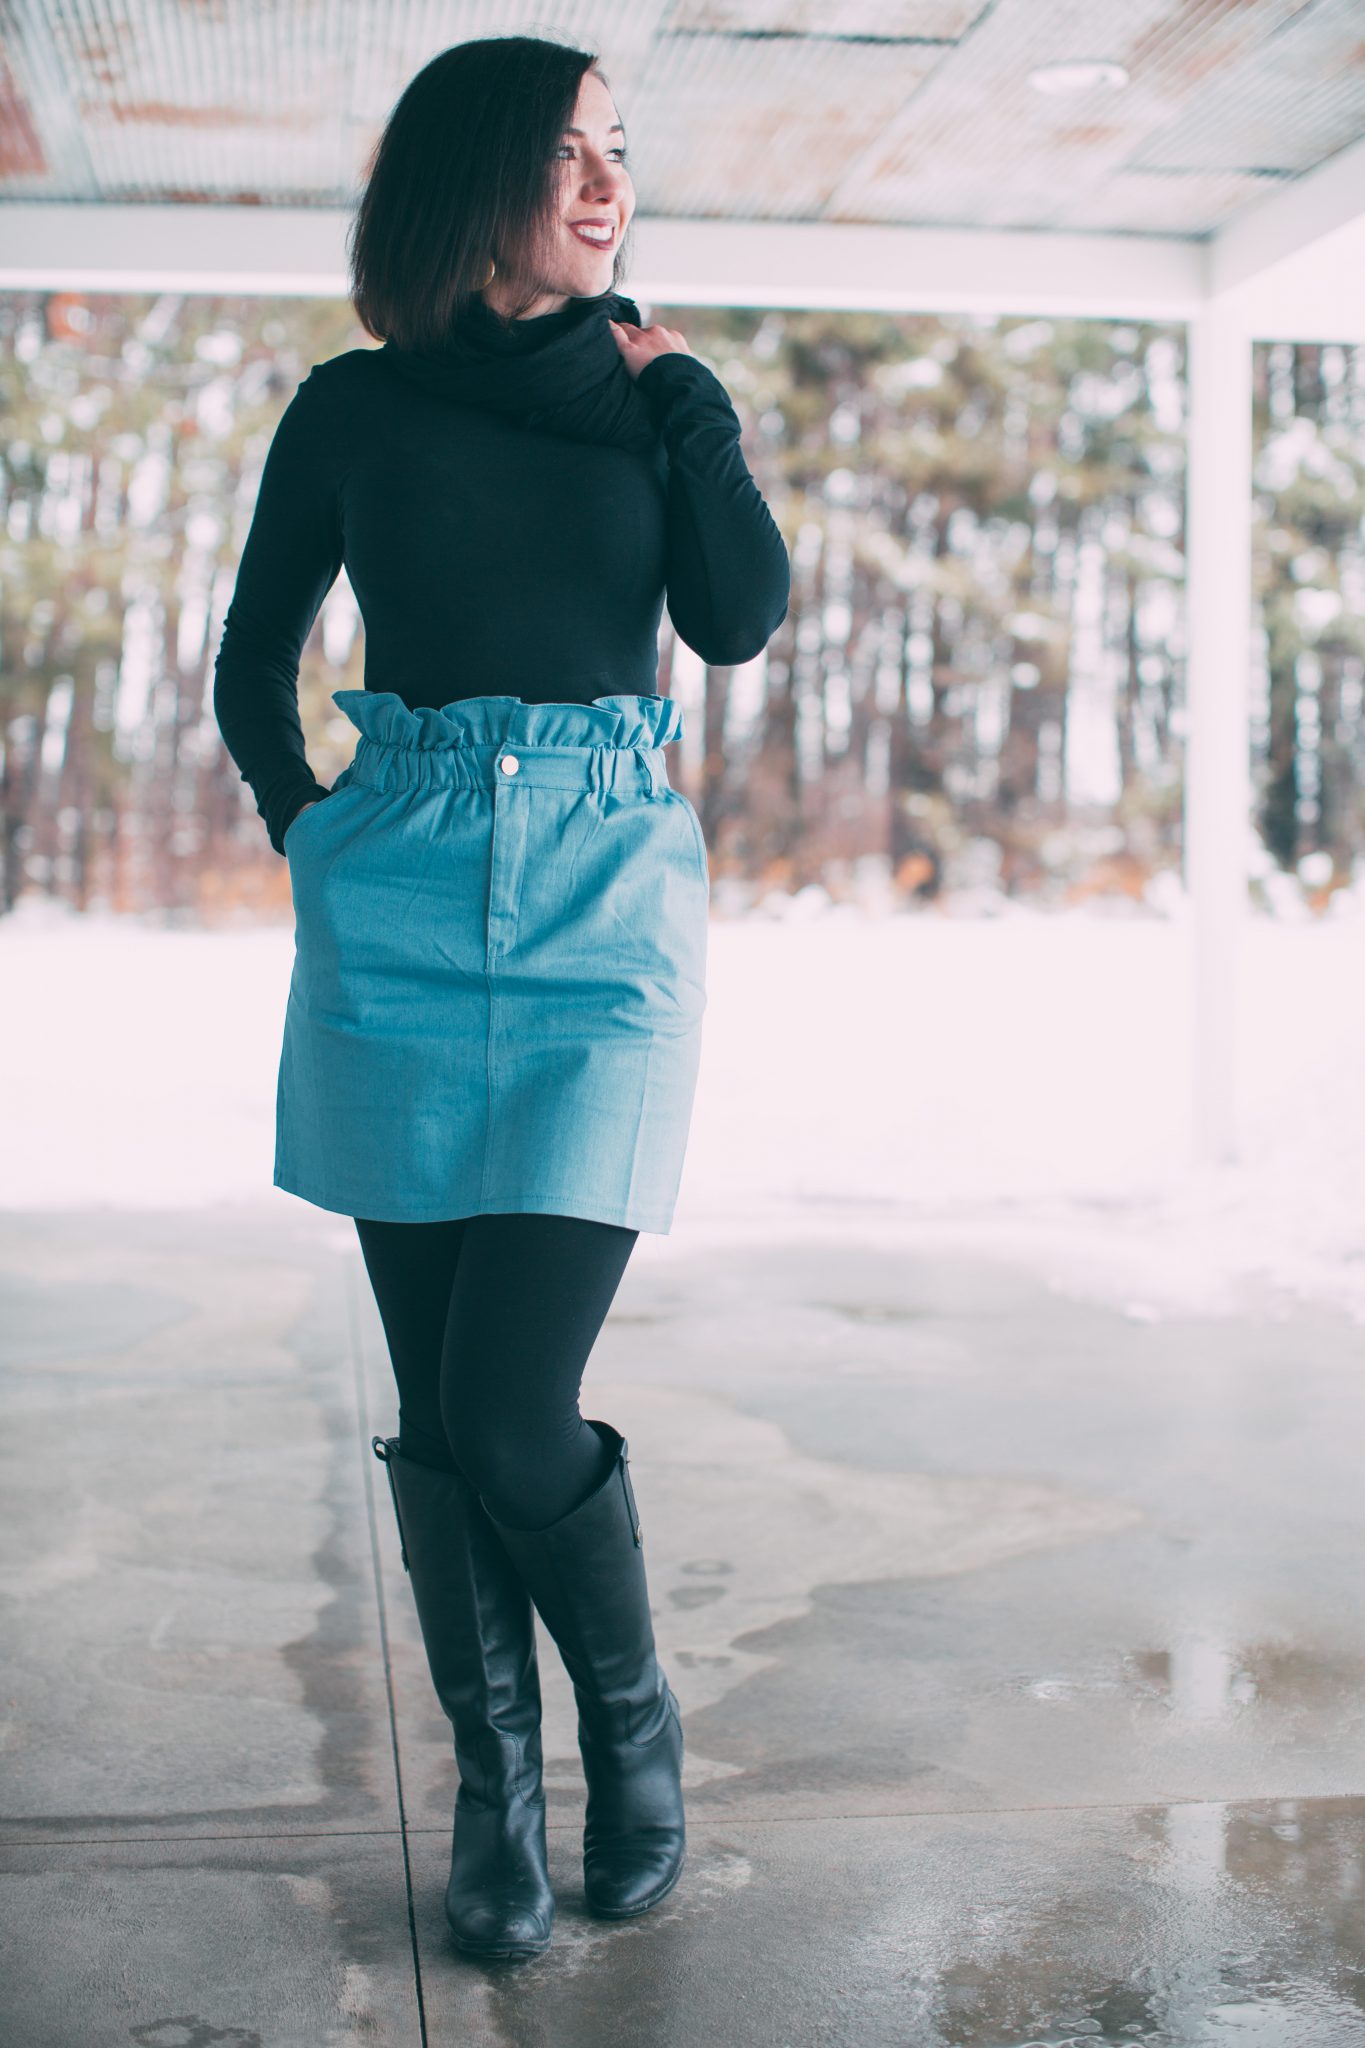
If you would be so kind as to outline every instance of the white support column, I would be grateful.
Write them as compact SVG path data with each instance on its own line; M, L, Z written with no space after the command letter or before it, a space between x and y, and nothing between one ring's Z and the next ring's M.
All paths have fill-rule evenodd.
M1249 690L1251 647L1251 346L1244 318L1216 295L1190 320L1187 533L1187 748L1184 827L1185 881L1191 898L1192 1126L1197 1158L1208 1163L1234 1162L1238 1157L1237 1026L1243 931L1247 920L1247 857L1252 827L1249 746Z

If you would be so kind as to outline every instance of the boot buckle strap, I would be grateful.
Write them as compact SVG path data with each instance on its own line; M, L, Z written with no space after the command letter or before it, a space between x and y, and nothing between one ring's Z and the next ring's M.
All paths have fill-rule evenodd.
M393 1453L390 1448L391 1441L396 1445L396 1440L387 1440L376 1434L372 1439L372 1450L385 1466L392 1498L400 1542L400 1553L404 1570L411 1573L403 1528L397 1488L393 1470Z
M637 1547L642 1547L641 1525L637 1506L629 1474L629 1457L623 1441L619 1468L628 1508L630 1523L633 1532L634 1542Z

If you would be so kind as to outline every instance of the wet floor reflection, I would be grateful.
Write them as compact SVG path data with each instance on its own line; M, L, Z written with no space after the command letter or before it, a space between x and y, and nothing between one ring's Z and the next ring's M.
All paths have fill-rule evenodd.
M554 1947L516 1979L484 1984L496 2038L514 2048L573 2048L611 2038L607 2019L631 2011L631 2039L671 2048L743 2040L796 2048L1228 2048L1357 2048L1365 2039L1365 1799L1200 1802L1098 1812L1044 1812L775 1826L726 1833L699 1827L690 1839L689 1873L669 1902L628 1930L605 1928L577 1911L566 1886ZM431 2017L441 2014L453 1980L433 1976Z
M1261 2048L1343 2048L1365 2041L1365 1800L1282 1800L1248 1803L1195 1802L1141 1810L1083 1830L1076 1882L1051 1883L1041 1870L1035 1887L959 1902L970 1930L964 1950L945 1956L933 1975L918 1972L902 2039L912 2048L1095 2048L1095 2044L1143 2043L1145 2048L1214 2048L1229 2041Z

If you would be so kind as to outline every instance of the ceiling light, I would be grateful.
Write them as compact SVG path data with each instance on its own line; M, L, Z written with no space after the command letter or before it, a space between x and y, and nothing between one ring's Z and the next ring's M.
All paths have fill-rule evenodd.
M1028 75L1029 83L1040 91L1051 94L1063 94L1081 92L1096 86L1121 86L1128 83L1129 74L1123 65L1114 62L1098 60L1049 63L1036 67Z

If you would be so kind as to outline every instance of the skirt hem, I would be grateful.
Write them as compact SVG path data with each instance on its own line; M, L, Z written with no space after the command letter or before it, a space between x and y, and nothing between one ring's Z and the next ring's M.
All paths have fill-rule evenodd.
M273 1186L327 1212L376 1221L427 1223L465 1219L480 1215L517 1213L565 1215L583 1220L598 1221L659 1235L670 1235L674 1211L642 1211L635 1205L620 1207L586 1201L580 1197L485 1197L471 1207L460 1207L453 1216L447 1206L431 1213L406 1214L401 1217L383 1216L366 1207L356 1207L303 1192L276 1173Z

